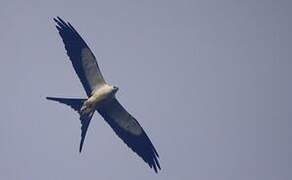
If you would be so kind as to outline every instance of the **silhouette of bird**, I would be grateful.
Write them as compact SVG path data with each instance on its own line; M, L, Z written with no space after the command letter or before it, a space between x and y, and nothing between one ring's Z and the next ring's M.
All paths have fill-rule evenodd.
M81 139L79 148L79 152L81 153L87 130L93 115L96 110L99 113L115 132L123 141L126 144L135 152L157 173L161 168L158 160L159 156L155 148L147 135L136 119L120 104L115 95L118 90L118 87L113 86L105 82L94 55L86 43L70 23L64 21L59 17L53 19L56 23L56 27L63 41L67 53L75 71L81 82L88 97L83 99L67 98L47 97L48 100L56 101L65 104L69 106L79 113L81 125Z

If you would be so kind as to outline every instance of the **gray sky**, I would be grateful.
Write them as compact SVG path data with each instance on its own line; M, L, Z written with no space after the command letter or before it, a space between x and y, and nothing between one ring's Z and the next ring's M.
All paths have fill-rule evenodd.
M291 110L292 42L291 1L252 0L242 1L215 0L179 1L108 1L62 1L58 0L42 1L7 1L0 2L0 19L1 23L0 36L1 59L0 74L1 87L0 154L0 179L11 180L30 179L55 180L104 179L108 180L121 179L166 179L170 180L185 179L214 180L287 180L292 178ZM71 22L87 42L95 54L104 76L108 82L121 87L117 95L121 102L137 119L144 128L159 152L162 171L157 175L119 139L99 115L95 114L86 138L83 153L79 155L80 126L77 114L66 106L44 100L46 96L75 97L84 97L85 93L65 53L65 49L51 19L57 15Z

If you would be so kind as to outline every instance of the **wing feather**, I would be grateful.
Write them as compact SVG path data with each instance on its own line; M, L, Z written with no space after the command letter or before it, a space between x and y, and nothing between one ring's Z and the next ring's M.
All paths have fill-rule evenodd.
M104 79L101 73L94 55L86 43L79 34L70 23L67 23L58 17L53 19L57 23L56 27L64 43L66 50L74 69L78 76L85 90L87 95L90 96L92 91L99 87L105 83Z
M152 168L154 169L157 174L160 165L158 160L159 156L155 148L147 135L136 119L128 113L118 101L115 97L111 100L98 109L98 111L105 120L120 138L135 152Z

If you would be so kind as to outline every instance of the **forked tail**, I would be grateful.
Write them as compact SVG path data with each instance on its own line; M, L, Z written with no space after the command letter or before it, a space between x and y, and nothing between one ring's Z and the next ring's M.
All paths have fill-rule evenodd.
M86 99L68 98L62 98L50 97L46 97L46 99L54 101L65 104L69 106L73 109L78 112L80 116L81 128L81 139L80 143L79 152L81 153L84 141L88 127L90 123L92 117L94 113L94 111L90 113L86 114L81 114L81 111L80 111L83 104L86 100Z
M65 104L69 106L76 111L79 112L85 100L86 102L86 99L68 98L62 98L50 97L46 97L46 99L54 101Z

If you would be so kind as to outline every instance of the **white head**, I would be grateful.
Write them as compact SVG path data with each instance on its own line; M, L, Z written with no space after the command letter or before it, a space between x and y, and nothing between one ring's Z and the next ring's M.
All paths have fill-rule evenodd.
M114 95L119 89L118 87L114 86L112 86L112 91Z

